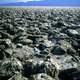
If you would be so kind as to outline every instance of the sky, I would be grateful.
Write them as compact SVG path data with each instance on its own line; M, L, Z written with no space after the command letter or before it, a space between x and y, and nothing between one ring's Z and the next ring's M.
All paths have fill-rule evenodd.
M18 2L22 2L33 1L42 1L40 0L0 0L0 3L7 3Z
M52 1L55 5L57 2L59 6L59 4L64 4L64 6L67 2L67 4L71 4L72 6L72 4L76 5L80 5L80 0L0 0L0 4L9 3L24 2L33 1L39 2L37 1L44 1L48 3L49 2L50 3L51 2L52 4Z

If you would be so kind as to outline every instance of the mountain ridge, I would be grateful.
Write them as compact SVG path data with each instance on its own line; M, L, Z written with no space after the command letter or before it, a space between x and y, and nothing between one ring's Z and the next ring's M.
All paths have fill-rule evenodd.
M61 1L54 1L46 0L48 1L44 0L42 1L34 1L22 2L18 2L10 3L0 4L0 6L80 6L80 3L74 4L70 3L72 2L69 3L69 2L65 0L67 2L63 3L63 1L59 2Z

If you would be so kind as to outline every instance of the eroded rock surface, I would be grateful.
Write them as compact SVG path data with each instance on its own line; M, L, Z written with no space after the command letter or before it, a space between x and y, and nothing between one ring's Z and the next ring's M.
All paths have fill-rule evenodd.
M55 9L49 8L6 8L0 8L0 80L76 80L80 80L80 9L66 8L68 9L59 9L53 8Z

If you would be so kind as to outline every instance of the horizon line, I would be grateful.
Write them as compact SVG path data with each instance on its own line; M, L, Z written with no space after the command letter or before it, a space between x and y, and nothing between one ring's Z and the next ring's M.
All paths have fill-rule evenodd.
M0 7L6 7L4 8L11 7L19 7L24 8L25 7L25 8L29 7L33 8L31 7L39 8L40 7L45 8L49 7L47 8L80 8L80 6L11 6L12 5L8 6L3 6L1 5Z

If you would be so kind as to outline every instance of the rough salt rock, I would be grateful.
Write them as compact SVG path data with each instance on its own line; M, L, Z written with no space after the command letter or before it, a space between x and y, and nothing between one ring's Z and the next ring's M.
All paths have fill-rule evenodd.
M24 28L22 27L18 27L19 30L23 32L24 32Z
M19 43L15 46L18 48L22 48L23 46L23 45Z
M73 68L77 68L78 66L78 64L74 61L72 61L73 57L71 56L66 55L68 56L63 55L61 56L62 55L58 56L54 55L56 56L51 57L50 61L55 65L58 70L63 70Z
M43 65L44 61L42 60L37 61L39 60L35 60L29 59L29 61L28 59L24 65L24 69L23 72L25 76L26 76L39 73L44 72L44 63Z
M20 43L24 45L31 44L33 43L33 41L29 39L24 39L17 42Z
M70 43L66 41L62 40L59 41L59 46L55 46L52 50L51 52L56 55L61 55L66 53L67 51L67 49L71 49L72 47Z
M21 48L14 49L14 56L19 59L21 60L31 58L32 55L33 57L34 53L34 49L28 46L24 46Z
M10 39L6 39L6 44L9 44L7 45L11 44L11 40Z
M59 46L57 46L54 50L50 51L55 55L64 55L65 54L65 50Z
M46 61L45 64L45 71L49 76L54 77L52 78L58 77L58 72L54 64L51 63L51 61Z
M67 53L70 55L77 54L75 49L71 48L69 48L68 50L67 48Z
M60 46L67 49L72 47L70 43L64 40L60 40L59 42Z
M40 43L39 48L41 50L43 50L47 48L50 48L55 45L50 41L48 40L44 40Z
M52 42L48 40L44 40L44 43L43 44L47 47L52 47L53 45L53 43Z
M68 37L66 34L62 33L60 33L58 37L58 38L63 39L67 39Z
M80 71L79 70L75 68L70 68L72 69L68 69L60 71L59 76L60 80L80 80Z
M30 75L36 74L39 73L45 73L54 78L57 77L59 76L57 76L58 72L56 69L55 65L54 65L50 62L49 61L37 60L33 59L35 60L30 59L32 60L27 60L25 64L24 63L24 68L23 72L25 76Z
M0 45L3 45L4 46L4 48L10 48L12 43L11 43L11 40L10 39L0 39ZM1 46L0 46L1 47ZM2 48L3 48L3 47Z
M2 60L4 61L0 63L0 78L2 78L2 79L10 77L14 75L14 73L19 72L20 72L23 67L21 63L18 59L9 59L11 60L8 59L6 60Z
M80 48L79 47L79 45L77 41L73 40L72 42L72 46L76 49Z
M37 48L35 46L34 50L36 54L40 54L41 51Z
M7 80L29 80L29 79L25 77L18 73L19 74L16 74L9 79Z
M13 52L13 50L11 49L3 49L5 50L0 49L0 60L2 60L6 58L10 58L12 56Z
M32 78L34 80L55 80L55 79L44 73L38 73L40 74L33 75Z
M6 49L5 52L6 54L11 55L13 54L13 50L11 49Z
M67 34L72 35L78 35L79 34L76 30L70 29L68 29L67 32Z

